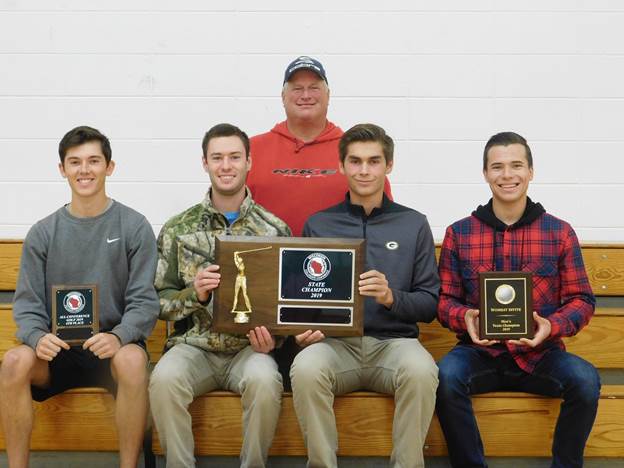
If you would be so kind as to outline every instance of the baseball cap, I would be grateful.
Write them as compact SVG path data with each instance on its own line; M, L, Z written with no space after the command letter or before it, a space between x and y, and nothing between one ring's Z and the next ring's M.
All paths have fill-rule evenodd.
M322 64L317 60L308 56L300 56L289 64L285 71L284 75L284 79L283 83L286 83L292 76L296 71L303 69L308 69L314 72L322 79L327 83L328 83L326 75L325 70Z

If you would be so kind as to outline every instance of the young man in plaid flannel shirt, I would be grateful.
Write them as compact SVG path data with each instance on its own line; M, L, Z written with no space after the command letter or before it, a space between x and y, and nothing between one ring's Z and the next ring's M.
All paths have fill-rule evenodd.
M545 212L541 204L533 202L526 194L533 175L533 162L529 146L524 138L511 131L492 136L484 148L483 174L492 192L492 199L484 206L480 206L468 217L458 221L446 229L439 265L441 288L438 317L442 325L456 332L460 341L439 363L439 384L436 409L448 446L452 467L486 467L482 443L471 403L470 395L502 390L518 391L563 398L561 409L554 434L552 467L582 467L584 447L595 419L600 389L599 375L591 364L565 350L562 338L575 335L588 323L594 311L595 301L586 274L576 234L569 224ZM479 271L527 271L533 273L533 295L535 330L534 338L502 341L479 339Z

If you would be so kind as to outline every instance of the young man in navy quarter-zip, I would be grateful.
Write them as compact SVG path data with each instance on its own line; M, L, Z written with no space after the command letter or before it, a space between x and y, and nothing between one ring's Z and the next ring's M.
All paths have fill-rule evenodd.
M83 126L69 131L59 143L60 171L71 187L71 202L35 224L28 233L24 242L13 312L18 329L17 336L23 343L5 353L0 374L0 406L9 467L15 468L28 466L30 437L33 425L32 399L42 401L68 389L77 387L104 386L116 392L115 420L118 434L121 467L135 467L140 453L147 417L147 358L145 343L158 317L158 299L153 284L156 265L156 244L152 228L144 216L107 196L105 185L115 166L108 138L94 128ZM52 289L54 285L83 285L96 284L100 333L94 334L81 345L72 346L51 331ZM78 290L66 294L64 304L68 312L79 313L88 299Z
M492 198L486 205L478 207L470 216L456 222L447 228L440 257L441 294L437 315L442 325L457 333L460 342L439 362L440 376L437 404L437 414L447 442L452 467L486 467L483 446L471 402L471 395L501 390L525 392L563 398L554 434L552 468L576 468L582 466L584 447L595 419L600 389L599 375L591 364L565 350L562 338L575 335L592 318L595 302L585 270L576 234L569 224L547 213L541 204L533 202L526 194L533 175L533 158L526 140L512 131L493 135L485 146L483 157L483 174L492 191ZM479 271L527 271L533 274L533 315L536 326L534 338L502 341L479 339ZM525 424L532 424L528 415Z
M366 238L366 272L360 276L358 286L360 295L365 296L364 337L335 338L325 337L319 330L309 330L295 337L297 344L303 348L296 357L291 369L294 404L308 452L308 467L336 467L338 442L333 405L334 396L357 390L366 389L394 395L396 405L393 426L393 450L390 463L393 467L424 467L422 449L434 409L438 370L432 357L420 344L418 322L430 322L435 318L439 286L432 234L425 215L390 201L384 193L384 180L393 168L393 141L382 128L372 124L359 124L347 131L339 142L340 172L346 176L349 188L344 202L310 216L303 229L304 236Z

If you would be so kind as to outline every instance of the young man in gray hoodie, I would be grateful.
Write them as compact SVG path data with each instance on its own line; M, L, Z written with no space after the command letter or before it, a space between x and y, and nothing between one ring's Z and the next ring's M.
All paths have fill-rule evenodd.
M135 467L141 449L147 413L147 370L148 358L144 344L157 319L159 308L158 298L153 285L157 259L155 238L151 227L144 216L107 196L105 188L106 179L114 170L109 139L96 129L84 126L68 131L59 144L60 172L71 188L71 202L32 226L24 242L19 276L14 303L14 318L18 328L17 337L24 343L11 349L5 354L0 371L0 410L10 468L28 467L29 443L33 425L32 399L41 401L71 388L90 386L103 386L116 391L116 410L115 415L120 451L120 467ZM60 285L82 285L95 284L97 288L96 302L99 316L99 332L86 339L82 345L72 346L51 331L53 287ZM78 294L73 300L80 306L87 300Z

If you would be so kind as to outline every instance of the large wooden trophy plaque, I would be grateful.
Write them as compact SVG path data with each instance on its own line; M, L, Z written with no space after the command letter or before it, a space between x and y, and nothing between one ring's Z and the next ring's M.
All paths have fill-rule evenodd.
M361 239L266 237L245 236L218 236L216 240L216 264L220 265L221 281L219 287L213 292L213 330L237 334L245 334L254 327L264 325L275 335L294 335L309 329L320 330L327 336L361 336L363 332L363 298L358 293L358 280L365 263L365 241Z

